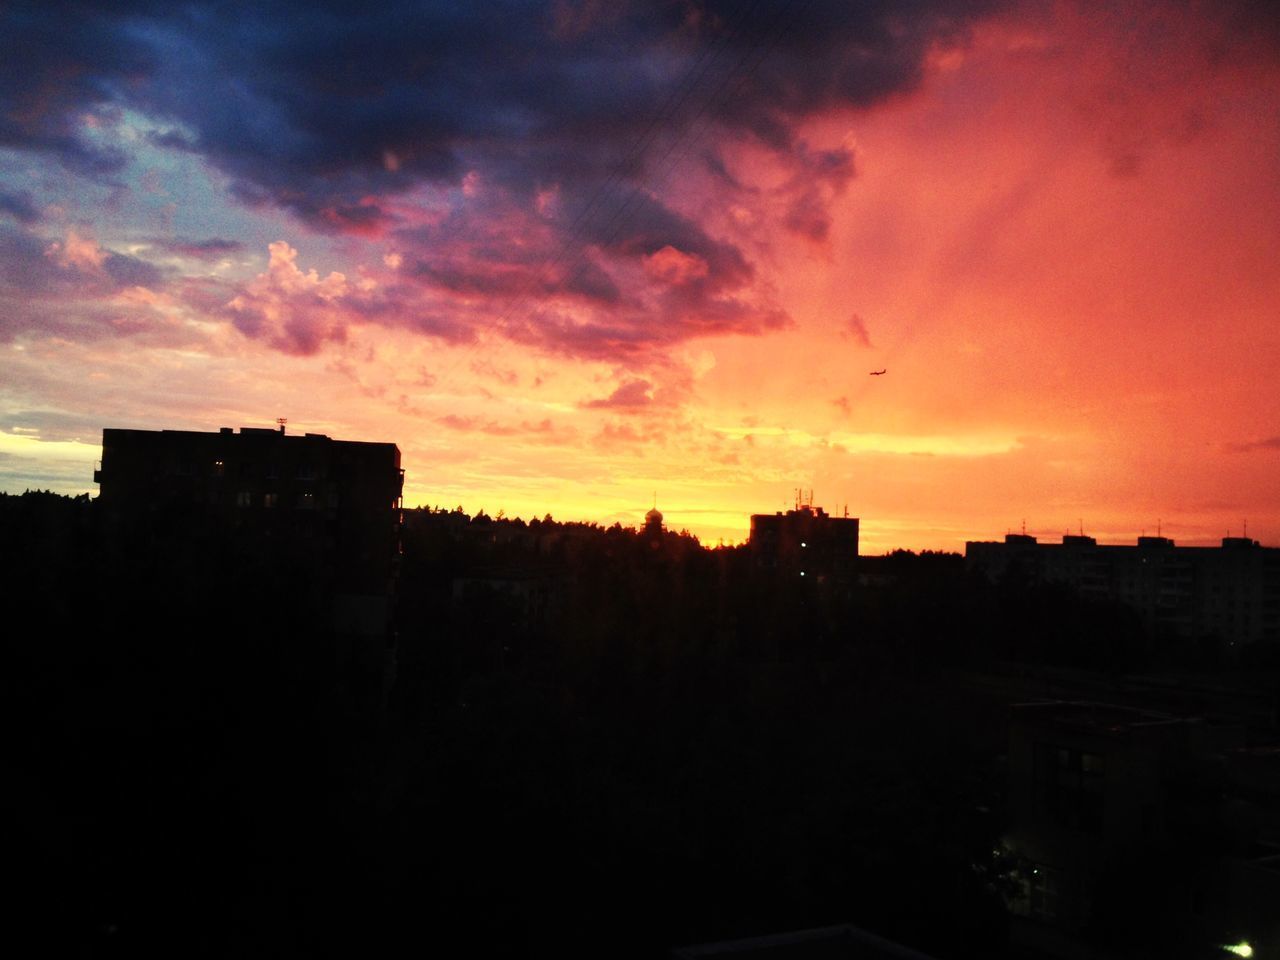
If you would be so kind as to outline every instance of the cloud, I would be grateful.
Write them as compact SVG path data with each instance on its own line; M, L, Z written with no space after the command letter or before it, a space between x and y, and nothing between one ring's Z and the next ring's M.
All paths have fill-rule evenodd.
M952 42L994 4L920 0L907 8L815 0L799 12L786 0L747 5L721 0L639 5L521 4L506 8L393 0L374 9L317 16L301 4L243 5L129 3L91 8L53 2L5 14L6 33L24 38L0 74L0 146L53 157L73 171L103 181L119 175L129 160L121 117L145 117L140 143L198 156L226 176L232 195L247 205L287 209L316 231L394 239L394 269L409 284L375 297L325 293L324 281L285 290L279 268L235 296L234 319L242 330L291 353L311 353L344 330L343 311L451 339L470 339L482 325L545 351L638 364L680 341L712 333L759 334L790 323L760 284L741 240L713 233L662 187L687 148L696 147L715 188L750 197L754 188L730 175L718 150L720 143L748 141L767 148L790 173L783 228L825 243L831 199L854 174L851 150L810 145L795 133L803 122L832 107L868 107L918 84L925 55L936 42ZM181 256L211 259L235 251L215 240L156 244ZM22 219L32 211L15 199L1 208ZM109 274L127 265L107 260L99 266ZM441 215L423 218L424 202Z
M80 340L96 340L111 336L136 334L142 329L138 323L122 322L121 297L132 288L163 289L168 281L164 272L149 262L101 247L92 237L71 228L62 239L52 239L31 231L0 224L0 340L8 340L20 332L46 337L61 337Z
M643 261L645 272L653 279L662 283L677 286L704 279L709 275L709 265L703 258L685 253L668 244L657 251L646 256Z
M548 439L566 439L572 436L572 432L568 431L562 434L548 417L538 421L522 421L518 424L500 424L492 420L487 420L476 417L448 414L436 418L436 422L452 430L463 432L477 432L492 436L510 437L523 436L533 438L542 437Z
M620 423L607 422L592 439L593 445L608 449L659 444L664 440L664 435L659 429L638 427L632 424L624 422Z
M1227 451L1239 453L1270 452L1280 451L1280 435L1253 441L1226 444Z
M217 237L200 240L179 238L158 238L151 241L152 245L167 252L192 259L205 260L217 260L244 250L244 244L239 241Z
M828 241L832 220L829 210L832 200L843 192L847 184L855 175L854 153L849 146L814 151L805 141L795 144L791 158L796 171L780 191L788 199L781 223L790 232L816 243L824 244Z
M316 353L326 341L344 341L351 313L345 301L354 289L344 274L335 271L322 278L314 268L304 273L296 264L298 252L284 240L269 244L269 261L267 269L226 304L226 309L237 329L249 337L262 340L286 353L308 355Z
M619 386L607 397L584 402L582 406L589 409L610 409L632 411L647 407L653 403L651 392L655 386L650 382L642 379L631 379Z
M52 243L46 250L46 254L64 267L76 269L88 274L103 276L105 271L106 254L91 237L82 237L73 229L68 231L65 241Z
M853 340L864 347L871 348L872 344L866 324L862 317L855 313L850 316L841 332L842 336Z
M7 8L0 29L19 38L0 65L0 146L53 159L79 174L104 182L123 176L132 142L192 155L217 171L244 205L287 210L315 232L386 239L386 261L404 285L327 297L318 285L285 292L275 278L239 293L234 318L242 330L291 353L312 353L358 317L460 342L487 328L541 351L642 366L676 343L710 334L759 335L791 323L757 274L770 237L751 224L771 223L811 244L831 244L833 202L858 174L852 145L811 142L814 120L834 110L865 110L918 88L930 53L963 45L974 27L1007 7L1003 0L915 0L908 4L711 0L659 4L535 3L502 7L398 0L350 13L300 4L128 3L91 6L53 1ZM1217 42L1228 51L1259 22L1246 3L1215 8ZM725 159L740 145L766 154L782 176L765 189ZM217 239L156 245L180 256L210 259L236 251ZM17 192L0 195L0 212L33 224L34 206ZM108 258L99 266L119 282L142 284L137 265ZM707 195L692 197L678 185L688 173ZM715 208L741 214L716 219Z
M0 190L0 213L6 214L12 217L20 223L29 225L40 219L40 213L29 193L25 191L10 191Z

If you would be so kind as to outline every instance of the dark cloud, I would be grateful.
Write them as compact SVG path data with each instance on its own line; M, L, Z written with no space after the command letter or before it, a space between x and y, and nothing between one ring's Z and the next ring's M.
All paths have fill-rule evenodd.
M828 238L832 222L825 202L816 189L809 189L803 191L791 201L781 222L790 232L817 243L824 243Z
M102 426L97 414L77 415L54 410L27 410L19 409L0 412L0 429L38 435L41 440L93 440L100 439Z
M126 161L85 119L129 108L151 118L150 144L198 154L226 174L241 202L286 208L319 231L392 237L404 251L404 278L438 297L406 320L391 296L346 302L349 311L456 341L472 338L466 324L493 325L520 342L579 356L626 359L705 333L760 333L790 321L759 289L753 265L734 238L713 236L662 193L685 154L724 191L751 192L727 168L716 146L726 138L756 140L791 169L782 226L821 244L830 235L829 201L856 173L851 151L810 146L795 134L804 119L835 106L868 107L918 84L925 55L936 43L961 41L970 25L997 5L991 0L865 1L695 0L608 5L589 3L391 3L355 10L327 3L21 4L5 8L0 33L0 146L43 153L88 176L110 178ZM440 192L448 212L432 226L404 222L396 197L424 184ZM313 322L274 331L272 341L294 352L311 352L341 327ZM156 276L113 256L102 267L114 282L145 285ZM213 257L229 251L174 242L173 253ZM237 316L240 328L255 336L252 311ZM0 206L22 220L22 206Z
M202 240L186 238L158 238L151 241L155 247L180 256L203 260L215 260L243 250L245 246L239 241L215 237Z
M591 179L610 172L634 176L663 162L672 134L709 121L758 136L767 144L790 145L795 120L839 103L867 106L917 83L924 54L936 40L957 37L994 3L933 0L849 4L840 0L770 0L750 5L727 0L631 4L610 15L574 15L575 29L563 29L565 4L400 2L354 11L342 5L217 3L163 4L19 4L7 14L1 87L6 145L51 151L72 164L102 154L77 129L84 109L105 103L132 105L174 125L152 135L153 142L199 151L240 181L245 195L274 201L318 221L326 210L351 217L365 195L390 193L422 180L454 181L476 162L512 183Z
M80 3L7 3L0 27L0 146L53 153L69 169L99 179L121 170L126 158L117 150L95 144L86 131L83 114L92 107L125 100L130 82L154 76L161 66L149 44L128 28L134 15L144 11L124 2L102 12Z
M142 286L154 289L163 284L163 272L151 263L134 257L107 251L102 268L118 287Z
M61 284L66 277L45 254L47 243L42 241L34 233L0 224L0 289L17 294L36 294L52 290Z
M31 224L40 219L40 213L29 193L22 191L8 191L0 190L0 213L6 214L23 224Z

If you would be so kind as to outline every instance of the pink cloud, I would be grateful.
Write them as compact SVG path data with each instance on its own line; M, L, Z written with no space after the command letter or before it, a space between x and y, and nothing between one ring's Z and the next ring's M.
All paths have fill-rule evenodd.
M671 245L667 245L644 258L644 270L651 278L670 285L682 285L691 281L705 279L709 274L708 262L700 256L687 254Z
M64 243L54 242L46 249L46 255L65 268L75 269L85 273L100 277L105 276L104 267L107 254L92 237L82 237L73 229L69 229Z
M586 402L582 406L592 409L610 409L633 410L648 406L654 401L650 394L654 386L651 382L641 379L633 379L619 386L607 397Z
M348 299L353 290L344 274L335 271L322 279L314 268L304 273L296 264L298 252L283 240L269 244L270 257L267 269L225 305L236 327L248 336L265 341L287 353L307 355L315 353L327 341L344 341L350 317Z

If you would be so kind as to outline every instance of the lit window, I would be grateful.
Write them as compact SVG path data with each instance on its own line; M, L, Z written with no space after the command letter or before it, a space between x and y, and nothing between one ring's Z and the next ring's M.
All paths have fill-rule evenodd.
M315 508L315 497L313 493L308 492L299 494L297 504L299 509L309 510Z
M275 508L278 504L278 499L279 495L276 493L265 493L263 500L263 506L267 508Z
M225 469L225 465L224 461L219 459L213 462L213 475L220 477L224 475Z

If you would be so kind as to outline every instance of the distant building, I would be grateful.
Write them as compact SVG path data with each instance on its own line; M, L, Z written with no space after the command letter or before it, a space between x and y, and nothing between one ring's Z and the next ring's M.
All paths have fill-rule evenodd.
M752 515L748 545L753 567L759 573L809 578L818 580L835 579L847 580L853 577L858 555L859 519L830 517L821 507L802 504L785 513Z
M211 432L104 429L102 463L93 475L100 488L99 502L110 519L127 519L135 531L176 522L199 523L204 530L279 537L308 535L329 541L341 565L344 585L366 592L382 592L393 573L398 541L397 525L404 477L396 444L340 441L318 434L287 436L282 425L279 429L227 428Z
M320 434L287 436L283 428L223 428L217 432L104 429L101 465L94 472L107 542L173 558L179 568L246 577L255 569L261 576L305 590L329 610L338 660L385 685L394 661L392 610L400 549L400 514L403 480L400 453L395 444L335 440Z
M644 534L651 538L661 538L664 531L664 519L663 514L655 507L645 514L645 520L643 530Z
M1232 645L1256 643L1280 644L1280 549L1264 547L1250 538L1224 537L1219 547L1179 547L1169 538L1143 536L1133 545L1100 545L1090 536L1063 536L1061 543L1039 543L1033 535L1008 534L1002 542L967 542L966 565L996 581L1010 575L1032 582L1061 583L1073 586L1084 596L1121 602L1137 611L1152 630L1179 637L1215 636Z

